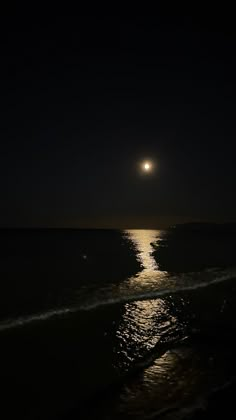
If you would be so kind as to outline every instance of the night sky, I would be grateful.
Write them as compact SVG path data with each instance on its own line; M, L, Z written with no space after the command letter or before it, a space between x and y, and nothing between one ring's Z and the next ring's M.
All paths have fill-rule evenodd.
M1 180L0 223L1 227L54 227L157 228L180 222L199 221L222 222L236 221L236 200L235 196L236 172L235 158L236 40L233 18L221 15L217 17L160 13L154 16L115 17L111 16L53 16L45 21L33 16L28 20L14 16L1 17L1 144L0 167ZM149 175L142 175L139 162L149 158L155 165L155 170Z

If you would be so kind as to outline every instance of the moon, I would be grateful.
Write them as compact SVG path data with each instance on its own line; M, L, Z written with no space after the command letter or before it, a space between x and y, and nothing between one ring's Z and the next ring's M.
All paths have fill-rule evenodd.
M144 161L141 166L143 171L143 172L148 173L152 171L153 167L153 165L151 161Z

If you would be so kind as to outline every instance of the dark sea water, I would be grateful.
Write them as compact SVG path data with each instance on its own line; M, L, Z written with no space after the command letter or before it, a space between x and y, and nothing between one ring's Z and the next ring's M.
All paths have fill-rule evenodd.
M101 230L1 230L0 276L0 307L1 395L0 412L1 418L36 419L76 419L80 418L105 419L161 419L208 418L212 414L220 414L229 419L231 411L235 409L234 400L236 373L236 345L235 341L236 311L236 264L235 253L236 235L228 231L184 231L136 230L117 231Z

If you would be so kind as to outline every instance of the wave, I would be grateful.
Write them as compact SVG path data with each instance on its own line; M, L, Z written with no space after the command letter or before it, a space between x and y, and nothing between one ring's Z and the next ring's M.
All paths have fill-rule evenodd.
M52 318L57 317L78 311L80 309L77 307L69 307L71 308L66 308L54 309L40 313L33 314L28 316L23 316L12 319L8 319L0 323L0 331L8 330L8 329L20 327L30 324L34 322L44 321L49 319Z
M118 296L108 296L104 299L91 299L87 302L81 305L79 309L84 311L98 308L104 306L130 302L137 301L153 299L161 298L166 296L176 294L187 291L192 291L200 289L205 288L236 278L236 268L229 270L223 270L219 272L216 272L212 270L207 270L203 272L189 274L187 275L185 274L180 277L173 276L167 280L173 280L173 285L163 289L147 291L143 292L139 290L137 293L129 293L129 288L124 290L130 294L126 294ZM179 287L177 283L181 280L186 283L190 280L193 281L193 277L202 276L204 272L205 275L219 275L212 279L206 280L202 280L199 282L192 284L185 284L180 286Z
M132 293L131 289L125 289L116 296L113 296L111 289L106 296L107 291L103 290L104 294L104 298L89 298L86 302L67 307L50 309L50 310L26 316L23 316L12 319L7 319L1 322L0 323L0 331L21 327L25 326L34 322L39 322L48 320L55 317L65 316L64 315L81 311L90 311L104 306L128 303L130 302L162 298L166 296L176 294L187 291L193 291L209 287L236 278L236 268L235 268L218 271L212 270L206 270L202 272L188 274L184 274L179 276L171 276L167 279L174 282L171 286L157 290L145 291L139 291ZM189 285L189 280L194 281L197 277L202 280ZM178 286L178 282L186 283Z

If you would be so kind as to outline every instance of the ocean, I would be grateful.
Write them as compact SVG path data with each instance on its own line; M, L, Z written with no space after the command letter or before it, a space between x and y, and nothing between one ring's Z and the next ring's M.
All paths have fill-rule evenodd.
M212 414L229 416L235 405L234 400L236 373L235 321L236 317L236 267L235 250L236 234L227 229L206 228L198 229L136 230L18 229L1 230L0 282L1 391L0 418L37 419L162 419L208 418Z

